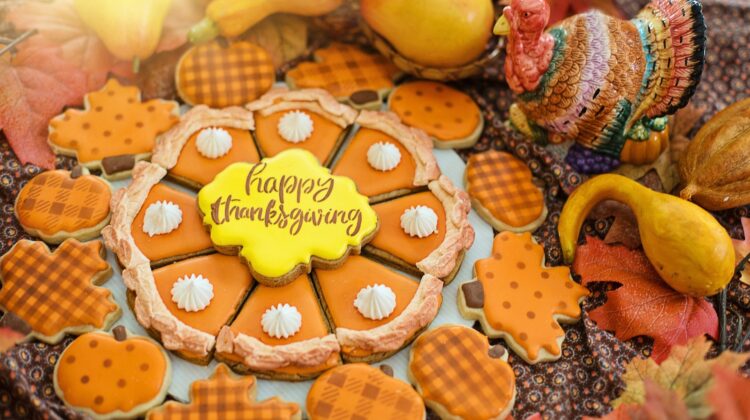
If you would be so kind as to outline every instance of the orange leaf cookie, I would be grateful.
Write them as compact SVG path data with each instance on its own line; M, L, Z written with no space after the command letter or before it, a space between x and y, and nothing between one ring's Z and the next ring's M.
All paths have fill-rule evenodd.
M379 108L383 98L393 87L393 80L399 73L398 69L381 55L365 53L355 46L338 43L334 43L327 47L316 50L314 54L315 62L304 62L288 72L286 78L286 83L294 89L307 88L321 88L326 90L339 100L344 101L357 108Z
M203 104L217 108L243 105L259 97L271 88L275 80L275 72L272 60L266 50L250 42L235 42L225 46L217 41L198 45L191 48L180 58L175 72L177 92L184 101L192 105Z
M462 419L504 419L510 412L514 404L516 393L514 371L507 362L507 353L502 346L490 346L486 337L473 329L456 325L445 325L425 333L418 337L411 349L408 370L409 378L422 396L426 405L436 412L441 418Z
M425 411L423 401L410 385L392 377L380 369L364 364L357 363L341 366L327 371L314 382L307 396L307 412L311 420L355 418L372 419L424 419Z
M30 234L40 237L48 243L59 243L68 238L74 237L80 240L87 240L96 237L109 220L111 191L109 183L97 176L88 175L88 171L78 165L73 171L59 170L43 172L30 180L21 190L15 202L15 213L23 228Z
M532 174L528 167L522 162L508 153L496 151L490 151L470 156L467 163L465 175L466 187L476 211L498 231L506 231L521 232L534 230L543 223L547 215L547 210L542 192L532 181Z
M147 420L194 419L214 420L223 419L288 419L301 419L301 410L297 404L285 402L275 397L261 402L255 401L257 383L254 376L237 376L232 374L227 366L219 363L210 379L194 382L191 386L191 401L188 405L171 401L150 411L147 416Z
M389 97L389 109L398 115L402 121L406 124L423 130L433 138L435 148L465 148L473 146L480 136L484 125L484 121L479 107L470 96L445 84L432 81L415 81L402 84L395 88Z
M119 318L121 312L109 290L96 286L107 280L113 271L104 258L106 252L101 241L82 243L74 239L67 239L52 254L43 242L22 240L0 259L0 278L2 285L0 292L0 309L14 314L28 324L33 331L30 335L49 343L56 343L67 333L80 333L106 328Z
M63 352L57 362L53 376L55 389L59 397L68 405L95 418L136 417L163 401L171 381L171 366L168 354L160 345L150 338L141 336L130 336L123 326L116 326L111 333L95 332L84 334L73 341Z
M581 312L579 303L590 291L572 280L568 267L544 267L544 249L533 240L530 233L517 234L505 231L495 237L491 258L478 260L475 264L476 280L462 284L459 290L459 310L466 319L479 320L485 333L492 338L504 338L507 344L520 356L529 363L559 359L561 355L561 347L565 334L558 322L573 323L579 320Z
M56 153L76 157L80 164L90 169L102 169L104 176L110 179L127 176L137 161L150 157L156 136L165 131L178 121L179 108L176 102L157 99L142 103L139 88L132 86L122 86L114 79L110 79L100 91L89 93L85 99L85 110L69 109L51 120L50 125L49 144Z

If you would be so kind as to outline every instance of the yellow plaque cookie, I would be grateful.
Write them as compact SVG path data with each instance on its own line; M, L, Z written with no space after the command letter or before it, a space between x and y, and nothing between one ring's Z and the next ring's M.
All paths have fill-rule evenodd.
M279 286L287 283L314 267L333 268L339 265L350 252L356 252L374 236L378 228L377 213L369 206L367 197L358 193L355 183L349 178L331 175L310 152L300 149L290 149L255 164L236 163L229 166L215 177L213 181L202 188L198 195L198 203L204 224L210 228L211 241L219 251L239 255L247 262L258 281L269 286Z

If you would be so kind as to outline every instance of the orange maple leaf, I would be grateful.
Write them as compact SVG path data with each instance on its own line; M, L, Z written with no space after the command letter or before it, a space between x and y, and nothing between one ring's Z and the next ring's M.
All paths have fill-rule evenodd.
M714 420L750 419L750 399L746 397L750 387L750 380L741 376L735 371L719 365L715 365L712 369L714 380L714 384L708 395L708 400L714 410Z

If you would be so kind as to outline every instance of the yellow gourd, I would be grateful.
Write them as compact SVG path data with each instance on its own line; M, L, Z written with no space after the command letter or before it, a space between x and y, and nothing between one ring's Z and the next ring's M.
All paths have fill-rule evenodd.
M559 220L558 230L565 263L572 263L582 223L594 206L603 200L612 199L628 205L633 211L636 217L642 244L646 255L664 281L677 291L695 296L710 296L724 288L733 277L735 266L735 254L731 239L725 230L713 216L698 206L675 196L653 191L628 178L613 174L605 174L593 178L578 187L570 196L564 207Z
M237 37L266 17L275 13L288 13L305 16L318 16L331 12L342 4L343 0L212 0L206 8L206 17L189 31L189 39L193 42L205 42L219 35L226 37Z
M648 140L643 141L639 141L631 139L626 140L620 155L621 162L637 165L649 164L655 162L666 148L669 146L669 128L667 127L661 131L651 130Z

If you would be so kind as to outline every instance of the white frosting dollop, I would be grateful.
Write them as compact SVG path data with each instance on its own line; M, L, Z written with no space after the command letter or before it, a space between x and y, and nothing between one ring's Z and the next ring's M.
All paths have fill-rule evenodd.
M416 236L420 238L423 238L437 232L438 217L434 210L426 206L419 205L410 208L405 211L400 218L401 226L406 233L412 237Z
M169 201L156 201L147 208L144 216L143 231L151 237L155 235L165 234L171 232L179 226L182 220L182 212L179 206Z
M285 140L292 143L299 143L304 141L311 136L314 128L313 126L313 122L309 115L304 112L295 110L285 113L280 119L277 127L279 135Z
M302 317L297 308L288 304L278 304L267 309L262 316L261 323L263 331L273 338L287 338L293 336L301 329Z
M358 293L354 303L354 305L361 314L366 318L374 320L380 320L389 316L395 308L396 304L396 297L394 292L387 286L380 284L374 284L361 289Z
M227 154L232 147L232 142L233 140L229 132L223 129L211 127L203 129L198 135L196 141L196 147L200 154L206 158L215 159Z
M392 170L397 167L401 159L401 153L397 146L389 142L379 142L371 145L368 150L367 157L368 162L374 169L385 172Z
M203 310L207 307L214 296L213 287L209 280L200 275L191 274L190 276L185 276L178 279L173 285L171 291L172 299L180 309L190 312L195 312Z

